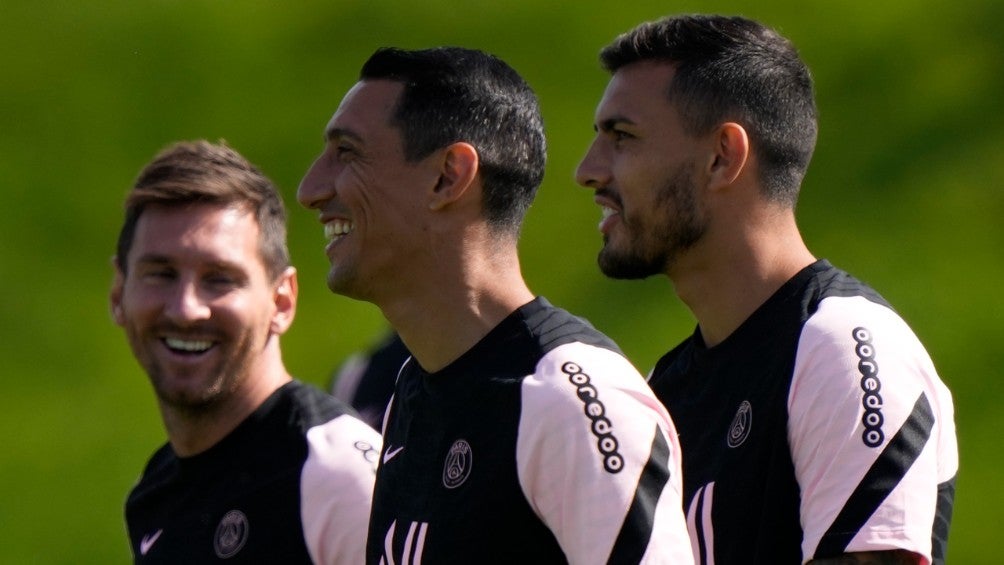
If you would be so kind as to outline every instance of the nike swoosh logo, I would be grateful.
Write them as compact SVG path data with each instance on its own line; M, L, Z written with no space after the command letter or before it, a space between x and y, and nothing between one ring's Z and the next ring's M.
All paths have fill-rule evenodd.
M394 449L389 449L384 453L383 458L383 463L385 464L387 463L401 452L405 448L402 446Z
M140 554L145 556L149 551L162 534L163 530L159 528L154 534L150 535L148 534L143 536L140 543Z

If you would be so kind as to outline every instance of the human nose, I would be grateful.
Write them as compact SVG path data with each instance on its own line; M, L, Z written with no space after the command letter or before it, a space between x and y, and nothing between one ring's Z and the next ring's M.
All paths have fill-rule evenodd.
M299 203L304 207L308 209L318 208L322 202L330 197L329 190L325 189L323 159L326 157L322 154L313 162L311 166L305 174L298 187L296 195Z
M575 179L578 184L584 187L591 188L598 188L604 186L609 183L610 177L609 166L599 145L598 140L594 140L583 157L578 166L575 173Z
M210 318L211 309L207 300L203 297L194 283L188 282L178 283L168 301L165 308L165 316L178 325L184 325Z

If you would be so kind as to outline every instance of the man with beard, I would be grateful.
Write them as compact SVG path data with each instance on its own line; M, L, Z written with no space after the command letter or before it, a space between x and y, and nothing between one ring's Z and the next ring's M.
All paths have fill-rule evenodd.
M665 274L698 320L696 332L657 362L649 381L677 424L684 458L684 502L698 563L930 563L944 560L958 462L951 396L913 332L875 291L809 252L794 221L795 202L815 144L818 123L810 74L790 43L774 31L744 18L685 16L644 23L603 49L600 60L612 76L595 114L596 137L576 172L578 183L592 190L603 212L600 269L611 278L631 279Z
M126 520L135 563L206 563L225 559L245 563L323 563L358 564L362 559L380 435L354 416L351 409L315 388L293 379L284 367L278 340L293 322L297 296L296 270L288 263L284 207L274 184L230 147L201 142L175 144L159 154L140 174L127 199L125 217L114 262L116 270L110 299L114 320L123 327L134 354L150 378L169 440L152 457L126 502Z
M536 97L522 78L499 58L472 49L440 48L411 51L389 48L374 52L326 126L324 149L300 183L298 201L318 213L327 238L328 286L333 292L377 304L412 356L399 371L383 427L384 441L370 522L367 564L400 563L575 563L693 563L683 517L676 433L666 411L613 342L584 321L532 294L522 277L517 250L519 229L543 176L545 155L543 127Z

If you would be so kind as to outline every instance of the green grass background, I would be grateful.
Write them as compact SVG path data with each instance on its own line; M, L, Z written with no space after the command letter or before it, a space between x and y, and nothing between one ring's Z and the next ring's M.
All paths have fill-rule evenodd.
M363 61L376 47L456 44L494 51L523 73L541 97L550 147L546 180L528 218L521 247L526 277L535 291L590 320L615 338L643 371L695 325L664 278L632 283L607 281L595 268L599 211L571 176L591 137L591 116L607 79L598 66L595 53L617 34L643 20L679 12L733 12L766 21L794 40L815 75L821 119L820 140L799 207L800 224L811 249L873 285L890 300L923 339L955 397L962 463L949 553L952 563L997 563L1004 515L1004 489L1000 484L1002 413L1001 281L1004 129L1000 102L1004 87L1004 3L988 0L798 1L563 2L331 1L5 1L0 9L0 286L0 448L0 563L124 563L129 559L122 518L122 502L146 459L165 438L149 386L108 314L106 298L123 195L141 166L166 144L179 139L225 139L263 169L281 187L291 208L290 245L301 274L300 312L283 345L288 365L302 379L324 385L333 366L376 337L385 324L375 307L331 295L322 283L327 266L317 217L294 204L295 187L321 146L321 130Z

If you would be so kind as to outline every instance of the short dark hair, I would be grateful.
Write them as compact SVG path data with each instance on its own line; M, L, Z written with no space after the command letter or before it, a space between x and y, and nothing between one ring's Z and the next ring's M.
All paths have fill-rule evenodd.
M223 142L213 144L204 140L175 143L162 150L140 173L127 197L125 204L125 219L119 234L117 249L117 264L123 273L127 273L127 258L133 242L138 221L148 205L183 206L194 203L212 203L224 206L233 205L245 208L256 215L260 230L260 253L267 272L275 281L291 263L286 242L286 214L283 202L275 185L244 157Z
M440 47L422 50L380 48L366 61L360 72L360 80L385 79L404 84L391 123L401 131L406 158L412 161L420 159L454 142L468 142L478 151L483 190L483 213L490 226L504 233L518 234L525 215L543 178L546 156L546 146L542 120L537 99L531 88L517 72L497 57L477 50L455 47Z
M674 66L675 75L667 90L668 99L678 110L689 134L696 135L706 133L725 121L733 120L746 127L761 167L761 182L768 197L793 207L814 149L817 133L817 113L810 73L791 42L770 28L746 18L709 15L683 15L644 23L622 35L601 51L600 58L604 68L613 73L623 66L642 61L664 61Z

